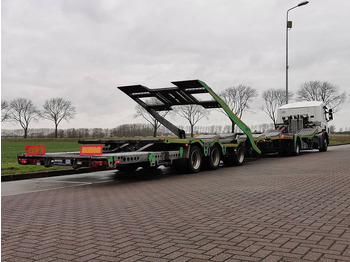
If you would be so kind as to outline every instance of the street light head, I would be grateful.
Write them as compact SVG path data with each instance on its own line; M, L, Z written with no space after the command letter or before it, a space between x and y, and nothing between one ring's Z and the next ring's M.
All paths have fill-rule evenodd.
M298 7L301 6L305 5L309 3L309 1L304 1L302 2L297 5Z

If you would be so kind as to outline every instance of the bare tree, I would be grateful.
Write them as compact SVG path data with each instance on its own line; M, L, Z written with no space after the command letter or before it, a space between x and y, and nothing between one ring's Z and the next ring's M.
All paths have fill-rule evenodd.
M329 134L334 134L336 131L336 129L335 125L330 125L329 128Z
M161 125L161 123L155 118L146 110L140 105L137 105L136 108L136 112L134 116L135 118L140 116L150 123L153 129L153 137L156 137L157 135L157 131ZM153 98L146 101L147 104L154 105L160 104L159 100L155 98ZM158 114L163 117L165 117L171 112L169 111L159 111Z
M3 100L1 100L1 122L8 120L10 115L9 114L9 105L7 101Z
M195 125L202 119L209 116L209 111L204 109L202 106L194 104L190 104L192 105L186 105L174 107L174 109L175 113L184 118L187 119L190 125L191 136L192 138L194 133L193 130Z
M145 136L149 136L151 135L153 130L152 130L148 124L123 124L111 130L111 134L112 136L123 137Z
M32 120L37 120L39 116L39 112L36 107L31 100L30 100L23 98L19 98L11 101L9 106L10 106L10 113L9 119L13 121L17 122L20 124L24 131L24 138L27 138L28 134L28 129L29 125Z
M243 113L245 110L250 108L249 105L253 100L253 98L258 96L257 90L248 86L243 85L239 85L236 87L232 87L228 88L221 93L220 96L231 110L237 117L241 118ZM234 132L235 124L232 120L232 132Z
M62 120L66 120L67 121L70 119L74 118L76 112L75 108L70 101L66 101L62 98L51 98L53 99L46 100L43 106L44 109L41 113L41 117L48 120L53 121L55 124L55 138L57 138L58 134L58 126Z
M276 112L277 108L278 108L286 103L286 91L283 89L268 89L262 93L262 98L264 99L265 105L261 108L264 112L268 114L268 115L271 119L273 122L275 126L276 124ZM293 94L290 92L288 92L289 99L293 97Z
M338 86L332 84L328 82L310 81L303 84L298 91L298 100L300 101L304 100L309 101L323 101L326 106L333 109L333 112L339 111L340 107L347 99L346 92L341 92Z

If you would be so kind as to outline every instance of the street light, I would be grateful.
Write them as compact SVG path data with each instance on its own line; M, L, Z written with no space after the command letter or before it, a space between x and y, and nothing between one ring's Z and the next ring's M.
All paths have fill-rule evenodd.
M309 1L304 1L298 4L298 5L291 8L287 10L287 16L286 33L286 104L288 104L288 68L289 70L288 61L288 33L290 28L291 30L292 26L292 21L288 21L288 14L291 10L301 6L305 5L309 3Z

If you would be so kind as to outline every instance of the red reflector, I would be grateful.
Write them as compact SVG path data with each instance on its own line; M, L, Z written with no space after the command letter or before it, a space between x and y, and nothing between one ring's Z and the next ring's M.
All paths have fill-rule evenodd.
M44 155L45 153L45 146L43 145L32 145L28 146L25 146L27 155Z
M26 159L19 159L20 163L23 164L27 164L28 162L28 160Z

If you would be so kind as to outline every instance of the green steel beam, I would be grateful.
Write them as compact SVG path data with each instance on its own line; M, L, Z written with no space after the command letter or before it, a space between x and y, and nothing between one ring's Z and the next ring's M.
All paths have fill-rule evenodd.
M232 121L246 134L253 148L257 153L261 154L261 150L257 147L253 138L250 128L239 118L238 118L226 104L205 82L198 80L199 82L221 106L227 114Z

